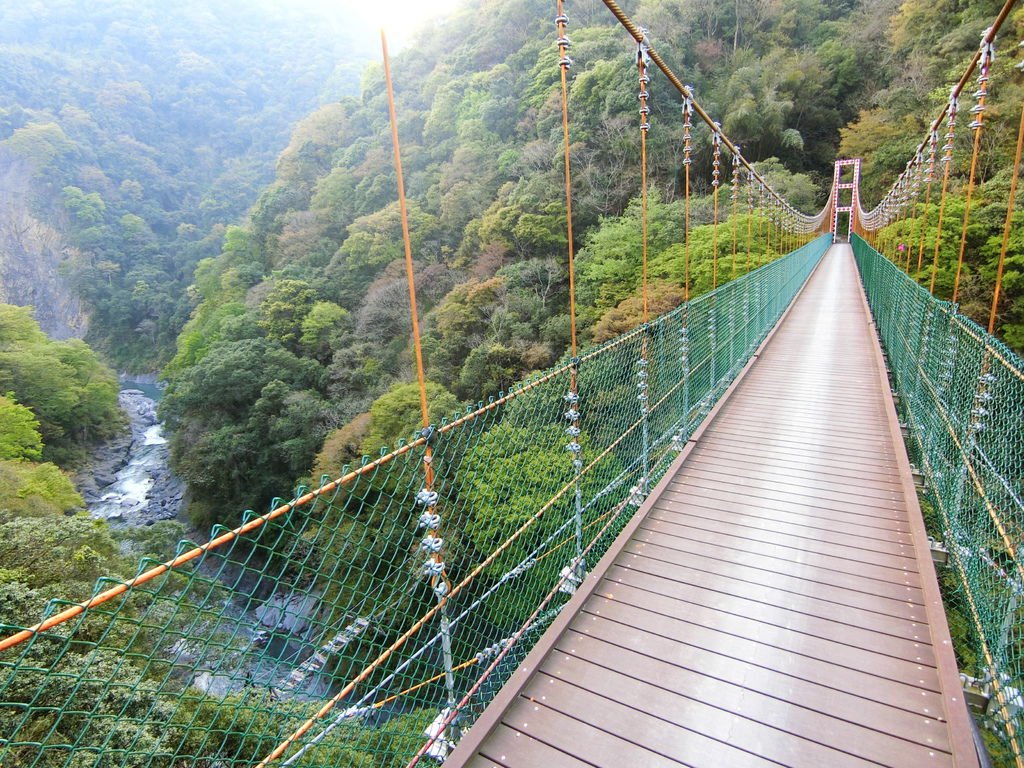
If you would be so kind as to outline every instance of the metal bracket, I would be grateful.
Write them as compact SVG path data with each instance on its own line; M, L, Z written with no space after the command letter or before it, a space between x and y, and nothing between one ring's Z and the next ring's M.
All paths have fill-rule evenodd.
M947 567L949 554L947 549L943 542L933 539L929 537L929 542L931 555L934 565L938 567Z

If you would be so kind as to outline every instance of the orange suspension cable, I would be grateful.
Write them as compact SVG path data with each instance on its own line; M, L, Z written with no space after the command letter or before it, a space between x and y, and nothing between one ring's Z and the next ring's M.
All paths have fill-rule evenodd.
M693 102L690 97L684 96L683 106L684 156L684 256L684 302L689 302L690 276L690 201L691 196L690 175L690 167L692 162L691 153L691 131L692 125L691 118L693 106Z
M939 208L929 291L934 295L937 276L939 254L941 246L942 230L944 215L946 204L955 138L956 121L958 109L958 97L955 92L951 94L949 104L947 108L947 126L946 143L943 148L944 154L944 167Z
M739 177L740 159L738 151L733 153L732 166L733 164L732 177L732 184L731 197L733 205L732 220L732 250L731 279L735 280L737 276L738 230L738 204L740 193L740 182Z
M1024 106L1022 109L1010 187L1008 195L1007 210L1004 226L996 279L988 326L988 330L990 334L994 333L998 307L1000 298L1005 259L1007 254L1018 179L1021 167L1022 151L1024 147Z
M934 175L938 145L938 133L937 124L934 124L929 139L929 158L926 179L926 192L921 224L919 231L918 256L915 280L920 281L922 267L926 228L928 219Z
M648 92L646 88L650 81L647 71L647 50L644 36L638 45L637 61L639 84L641 156L641 204L642 248L642 289L643 323L647 323L649 319L648 278L648 215L647 154L647 133L650 127L648 120L650 109L648 105Z
M721 153L721 138L719 132L720 126L716 121L713 136L713 179L712 183L713 189L713 261L712 284L713 291L717 286L718 239L717 234L719 220L720 157Z
M564 0L558 0L556 24L558 29L558 43L560 54L560 70L565 181L565 193L567 217L569 296L571 343L571 358L577 357L577 337L574 276L574 247L571 178L567 72L572 60L568 58L569 40L566 33L567 18L564 12Z
M398 192L407 279L423 429L422 435L426 440L423 459L424 485L416 497L416 503L424 510L418 522L427 531L422 543L428 556L424 567L429 579L431 589L438 602L447 688L450 701L454 701L454 675L451 663L451 639L445 600L451 588L442 553L444 541L439 537L440 517L436 512L439 495L433 490L434 480L432 437L416 297L415 280L403 173L392 75L385 32L382 28L380 33Z
M960 245L952 299L953 303L957 302L966 247L967 233L976 176L977 163L980 151L981 136L984 124L984 113L988 87L989 72L993 51L992 43L983 39L982 44L980 72L978 80L979 88L976 94L978 102L971 112L977 116L969 127L975 131L963 220Z
M405 192L391 70L385 34L382 28L381 35L385 77L392 137L394 159L397 176L399 203L412 324L412 330L419 384L421 412L423 427L427 428L430 424L426 390L425 372L422 351L416 299L413 264L406 197Z
M919 225L918 215L919 197L918 175L919 171L918 157L914 159L910 179L911 190L910 194L913 199L913 206L910 210L909 216L906 215L908 201L904 201L904 221L906 225L901 233L900 242L903 246L905 254L904 265L904 272L909 275L911 266L911 251L909 234L913 229L914 224Z
M748 170L747 209L748 218L747 225L747 246L746 273L751 272L752 246L752 228L754 205L754 186L753 173Z

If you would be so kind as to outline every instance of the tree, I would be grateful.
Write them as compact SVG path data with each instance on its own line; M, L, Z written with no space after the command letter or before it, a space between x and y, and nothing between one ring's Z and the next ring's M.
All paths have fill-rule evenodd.
M314 306L317 296L316 290L309 284L303 281L291 279L283 279L274 282L269 293L259 306L259 325L267 334L269 338L276 340L292 351L298 352L300 348L300 340L304 332L304 321Z
M362 454L374 455L383 447L396 447L399 440L409 438L422 427L419 387L418 383L408 383L395 386L375 401L370 410L370 423L362 443ZM440 424L442 420L460 409L461 404L457 397L442 386L428 381L426 386L429 415L432 424Z
M299 342L304 352L325 363L330 356L336 337L350 327L350 315L348 311L332 302L318 301L312 307L302 322Z
M51 341L42 333L32 317L31 308L0 305L0 391L11 393L18 403L31 410L36 419L43 444L43 458L60 462L73 461L85 445L115 434L125 422L117 402L118 383L114 374L104 366L84 342L76 339L60 342Z
M0 460L37 460L41 458L42 450L42 440L38 430L40 424L30 409L20 405L11 397L0 396Z

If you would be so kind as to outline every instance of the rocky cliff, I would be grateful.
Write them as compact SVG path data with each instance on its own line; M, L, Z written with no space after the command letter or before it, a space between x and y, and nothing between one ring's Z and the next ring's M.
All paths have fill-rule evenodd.
M0 158L0 303L35 307L35 317L44 332L56 339L83 338L88 328L88 317L82 305L60 273L60 263L74 252L59 229L35 217L30 208L32 189L31 177L22 164L8 158Z

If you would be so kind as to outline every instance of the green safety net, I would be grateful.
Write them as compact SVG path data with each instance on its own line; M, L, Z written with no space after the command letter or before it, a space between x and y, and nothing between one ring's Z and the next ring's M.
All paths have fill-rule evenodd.
M948 558L948 568L939 571L960 668L973 679L965 682L989 698L978 703L983 724L999 741L990 747L1019 764L1024 746L1024 555L1019 551L1024 539L1024 362L1005 345L958 312L955 305L937 299L858 236L853 238L853 249L889 365L901 417L907 425L909 457L923 475L923 506L930 535L941 543L940 558Z
M597 561L792 300L831 241L823 235L803 247L614 340L581 354L377 458L261 517L248 512L241 530L215 529L207 546L182 543L173 569L143 561L137 583L74 617L0 653L0 763L4 768L74 766L253 766L282 746L272 764L303 766L403 766L437 734L427 760L441 760L461 729L468 727L564 605L586 566ZM429 444L435 481L424 494L424 457ZM441 558L447 582L442 590L426 571ZM441 729L441 718L461 702L455 721ZM52 603L47 615L58 614L70 604ZM0 637L22 629L0 625ZM98 583L96 595L119 585ZM579 402L571 395L575 372Z

